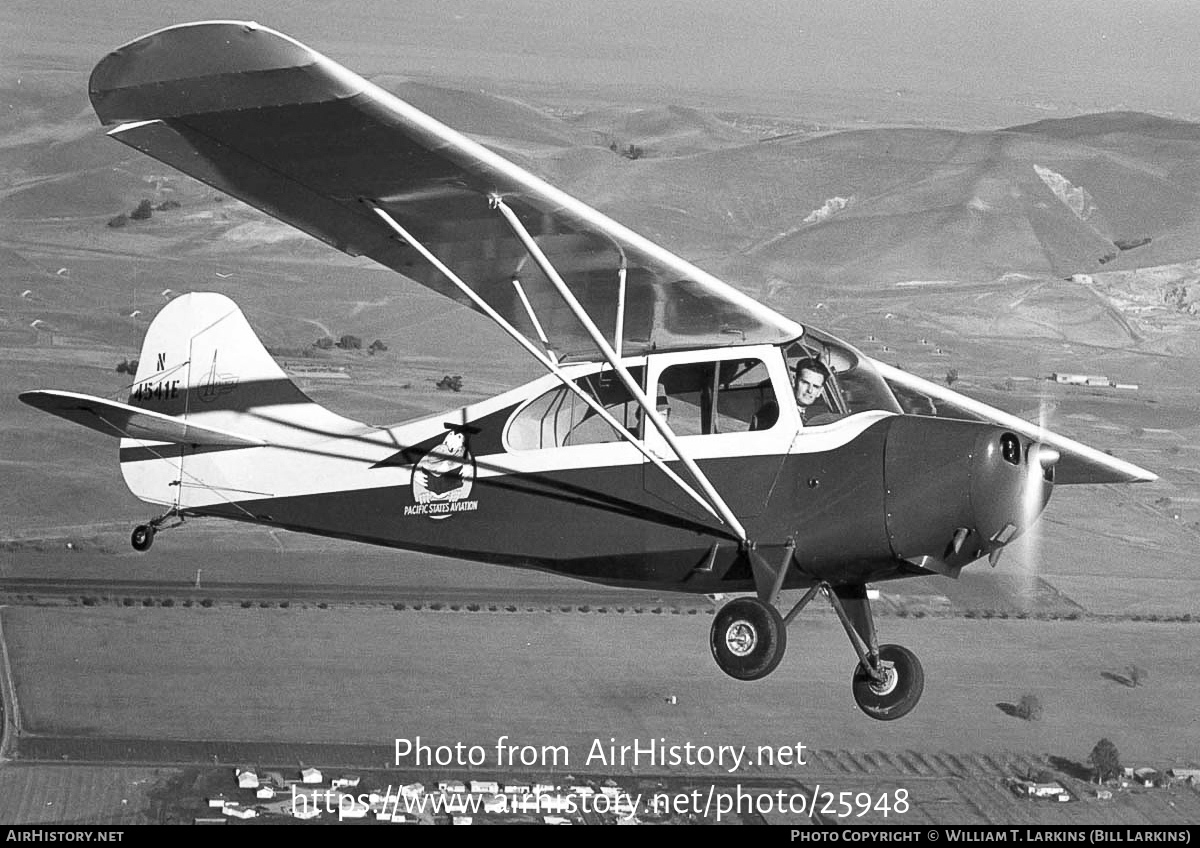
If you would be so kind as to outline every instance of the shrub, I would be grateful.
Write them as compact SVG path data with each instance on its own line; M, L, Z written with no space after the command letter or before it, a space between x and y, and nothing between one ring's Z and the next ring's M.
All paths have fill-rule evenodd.
M356 350L362 348L362 342L361 338L350 334L346 334L341 337L337 343L337 347L346 350Z
M121 213L108 220L107 226L111 228L120 228L125 227L128 223L128 217L125 213Z
M151 201L147 199L142 199L135 209L129 215L130 220L148 220L153 214Z
M1020 699L1015 708L1014 712L1016 716L1027 721L1037 721L1041 719L1043 712L1043 708L1039 698L1035 695L1027 694Z

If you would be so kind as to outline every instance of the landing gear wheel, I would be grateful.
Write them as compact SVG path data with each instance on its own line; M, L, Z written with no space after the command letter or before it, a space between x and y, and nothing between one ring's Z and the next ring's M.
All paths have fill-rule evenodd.
M868 674L860 662L853 676L852 686L854 697L860 709L870 717L884 722L901 718L911 711L917 704L923 691L924 679L922 666L916 656L906 648L891 644L880 646L879 659L885 678L880 682Z
M131 535L131 544L134 549L140 552L144 552L150 548L153 542L155 534L155 529L147 525L140 525L135 527Z
M728 603L717 612L710 634L710 647L718 666L728 675L740 680L756 680L767 676L778 666L786 647L786 627L780 614L775 607L753 598L739 598Z

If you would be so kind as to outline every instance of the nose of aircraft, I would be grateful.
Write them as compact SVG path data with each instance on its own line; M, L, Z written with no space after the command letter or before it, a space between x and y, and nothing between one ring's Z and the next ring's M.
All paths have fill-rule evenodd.
M1060 457L1055 450L991 424L903 415L894 419L888 433L885 450L886 523L889 540L895 556L931 570L954 576L968 563L984 555L995 555L1032 525L1048 501L1053 487L1053 467Z

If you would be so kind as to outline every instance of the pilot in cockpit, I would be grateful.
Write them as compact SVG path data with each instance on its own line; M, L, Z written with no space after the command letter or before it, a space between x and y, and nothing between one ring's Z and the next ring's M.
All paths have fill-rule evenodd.
M798 361L794 369L794 395L802 424L806 423L806 418L809 412L809 407L822 396L829 374L827 366L813 358L806 358Z

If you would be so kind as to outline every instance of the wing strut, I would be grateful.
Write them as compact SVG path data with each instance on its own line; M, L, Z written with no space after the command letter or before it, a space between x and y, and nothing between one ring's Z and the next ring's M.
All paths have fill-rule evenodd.
M490 199L493 206L505 217L511 228L579 321L606 360L641 407L644 415L651 421L710 501L720 514L721 519L732 529L743 543L748 541L746 531L730 508L695 462L680 446L673 432L620 361L618 356L531 235L516 215L499 196L492 195Z
M365 201L372 211L402 239L416 250L442 274L471 300L474 306L492 320L583 401L623 438L636 448L699 505L715 518L722 519L714 507L682 479L619 422L590 394L582 389L561 370L552 354L542 352L485 301L409 232L405 229L385 210L369 201Z

